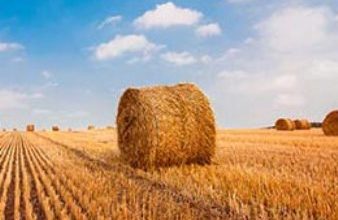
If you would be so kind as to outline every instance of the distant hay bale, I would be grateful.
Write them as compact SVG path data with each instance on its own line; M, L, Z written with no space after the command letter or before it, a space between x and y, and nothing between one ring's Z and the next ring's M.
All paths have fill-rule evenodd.
M89 125L88 128L88 130L95 130L95 126L93 125Z
M72 128L68 128L68 132L72 132Z
M6 129L4 128L1 130L4 132L6 132Z
M29 124L28 126L27 124L26 131L29 132L34 132L35 130L35 125L33 124Z
M106 128L107 130L111 130L115 128L112 126L107 126Z
M207 98L199 88L192 84L180 84L173 86L160 86L137 89L133 88L127 89L122 96L119 103L117 119L118 145L121 152L121 159L135 168L147 169L152 168L195 163L200 164L209 164L215 152L215 144L216 132L214 115Z
M336 110L331 112L326 116L326 117L323 122L322 127L324 134L328 136L338 136L338 110Z
M13 131L16 132L17 130L17 128L13 128Z
M52 126L52 131L56 131L55 132L60 130L61 129L57 126Z
M296 125L295 125L294 121L290 120L292 119L285 118L282 118L278 119L275 123L275 127L277 130L286 131L290 131L294 130Z
M307 130L311 129L311 123L306 119L296 119L298 120L294 120L295 125L295 129L298 130Z

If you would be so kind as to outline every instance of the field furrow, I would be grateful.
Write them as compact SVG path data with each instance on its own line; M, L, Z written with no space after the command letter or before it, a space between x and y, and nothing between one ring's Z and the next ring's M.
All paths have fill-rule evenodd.
M27 171L28 180L28 184L30 195L30 202L32 205L33 211L32 215L37 217L35 218L40 219L52 219L54 216L51 214L50 209L45 193L42 188L41 184L35 170L33 168L31 164L30 158L28 156L27 150L25 145L23 142L23 151L24 165Z
M93 171L98 169L122 174L125 178L137 185L137 187L143 189L149 193L154 193L162 195L169 197L179 205L181 206L186 205L190 208L194 210L199 212L201 216L208 217L206 216L217 218L226 218L230 216L235 216L240 219L240 216L236 216L236 213L232 212L229 207L223 204L219 204L212 201L204 198L200 198L197 196L186 195L181 192L177 188L171 187L162 182L155 181L145 175L135 173L135 171L128 167L124 165L120 164L111 165L104 162L104 161L93 158L84 152L44 136L38 134L34 134L37 136L49 142L48 147L52 144L56 147L61 147L70 154L75 155L79 160L83 161L85 167ZM86 186L80 186L81 188Z
M1 186L0 194L1 198L0 207L0 213L2 213L2 218L7 219L5 218L14 219L13 213L14 203L14 191L14 187L10 188L15 185L11 184L12 183L13 183L15 175L15 169L13 168L15 165L15 155L16 147L14 146L15 142L15 137L13 137L9 145L11 149L7 159L6 166L3 171L5 172L5 174L3 180L4 180Z
M54 208L56 212L59 219L63 219L71 217L77 219L87 219L83 212L83 208L78 206L75 201L76 200L72 195L64 184L69 184L69 181L61 181L59 177L60 173L56 173L53 168L50 167L42 161L37 153L35 147L31 143L26 140L26 146L29 152L29 155L33 162L34 166L41 176L42 181L50 196L53 203L55 207Z
M13 163L13 167L11 171L11 177L12 177L10 182L6 197L7 199L5 209L5 219L19 219L19 204L18 189L19 191L18 184L18 162L19 154L18 147L18 136L16 135L13 143L12 143L11 147L15 149L15 151Z

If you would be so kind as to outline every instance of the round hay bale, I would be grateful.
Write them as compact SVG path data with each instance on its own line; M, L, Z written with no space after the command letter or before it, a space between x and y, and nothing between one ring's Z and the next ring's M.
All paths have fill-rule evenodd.
M4 132L6 132L6 129L4 128L1 130Z
M95 128L95 126L93 125L89 125L88 128L88 130L94 130Z
M13 131L16 132L17 130L17 128L13 128Z
M294 120L295 125L295 129L298 130L307 130L311 129L311 123L306 119L296 119L298 120Z
M60 130L61 129L57 126L52 126L52 131L55 131L56 132Z
M72 132L73 131L72 128L68 128L68 132Z
M294 121L290 120L292 119L285 118L282 118L278 119L275 123L275 127L277 130L284 131L291 131L295 129L295 125Z
M30 124L26 126L26 131L29 132L34 132L35 130L35 125L34 124Z
M199 88L192 84L179 84L174 86L160 86L137 89L131 88L127 89L122 96L119 103L117 119L118 145L121 152L121 159L135 168L147 169L177 165L196 163L201 165L210 163L215 151L216 132L214 115L207 98Z
M326 117L323 122L322 127L324 134L328 136L338 136L338 110L336 110L331 112L326 116Z
M107 130L111 130L115 128L112 126L107 126L106 128Z

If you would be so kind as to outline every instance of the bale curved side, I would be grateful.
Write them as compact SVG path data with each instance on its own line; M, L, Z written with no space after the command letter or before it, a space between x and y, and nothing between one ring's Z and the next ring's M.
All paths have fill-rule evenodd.
M291 131L295 129L295 124L291 119L285 118L282 118L278 119L275 123L275 127L277 130L284 131Z
M135 168L147 169L157 167L195 163L202 164L209 164L215 152L215 143L216 133L214 116L208 100L204 94L199 90L197 86L190 84L181 84L174 86L161 86L138 89L127 89L120 99L117 118L118 143L121 154L121 159Z
M95 130L95 126L93 125L89 125L88 128L88 130Z
M326 117L323 122L322 127L324 134L328 136L338 136L338 110L336 110L331 112L326 116Z
M55 131L56 132L60 130L61 129L57 126L52 126L52 131Z
M295 125L295 129L300 130L307 130L311 129L311 123L306 119L296 119L298 120L294 120Z
M29 124L28 126L27 124L26 131L29 132L34 132L35 130L35 125L31 124Z

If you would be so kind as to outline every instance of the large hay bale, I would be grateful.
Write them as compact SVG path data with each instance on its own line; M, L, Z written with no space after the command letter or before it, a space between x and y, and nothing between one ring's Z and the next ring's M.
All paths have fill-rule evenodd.
M35 130L35 125L34 124L30 124L26 126L26 131L29 132L34 132Z
M121 159L135 168L145 169L175 165L189 164L193 163L202 164L209 164L215 152L215 144L216 132L214 115L207 98L199 88L192 84L179 84L175 86L159 86L139 89L133 88L127 89L122 96L119 103L117 119L118 145L121 152Z
M329 113L324 120L322 124L322 128L325 135L330 136L338 136L338 110L336 110Z
M277 130L286 131L290 131L294 130L296 125L295 124L293 120L286 118L282 118L278 119L275 123L275 127Z
M56 125L52 126L52 131L55 131L56 132L60 130L61 129L57 126Z
M296 119L298 120L294 120L295 125L295 129L298 130L307 130L311 129L311 123L306 119Z
M88 128L88 130L94 130L95 128L95 126L93 125L89 125Z

